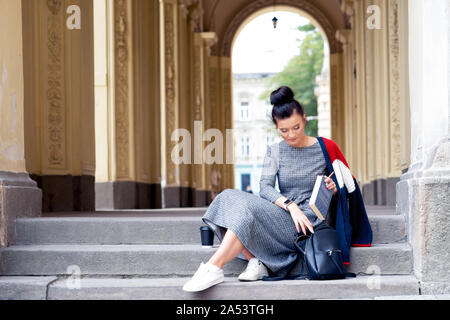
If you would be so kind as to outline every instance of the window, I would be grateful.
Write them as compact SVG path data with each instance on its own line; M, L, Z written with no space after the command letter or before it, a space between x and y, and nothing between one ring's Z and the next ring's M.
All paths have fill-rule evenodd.
M249 118L249 104L247 100L242 100L240 103L240 120L248 120Z
M248 157L250 153L250 142L249 137L242 137L241 140L241 156L244 157Z
M247 136L246 141L246 156L249 156L250 154L250 148L249 139Z

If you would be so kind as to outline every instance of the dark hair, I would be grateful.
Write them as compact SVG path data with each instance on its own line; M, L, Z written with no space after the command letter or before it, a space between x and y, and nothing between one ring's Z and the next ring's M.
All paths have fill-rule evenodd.
M288 86L283 86L272 92L270 96L271 104L273 105L272 114L272 122L276 125L278 119L283 119L291 117L295 110L302 118L304 114L303 107L298 101L294 99L294 93Z

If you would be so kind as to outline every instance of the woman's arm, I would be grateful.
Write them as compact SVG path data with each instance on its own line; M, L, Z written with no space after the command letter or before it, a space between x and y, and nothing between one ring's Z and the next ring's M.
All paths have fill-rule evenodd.
M268 146L266 154L264 160L262 172L260 180L260 196L265 199L275 204L284 209L284 202L288 199L275 189L275 183L277 178L278 168L278 163L279 155L278 144L271 145L273 146Z
M263 198L269 201L278 205L277 200L281 198L287 199L281 195L275 188L275 183L277 178L278 166L278 143L272 146L268 146L266 154L264 159L262 171L260 181L260 190L259 195Z
M265 199L275 204L284 210L284 203L287 199L274 188L278 171L278 161L279 157L278 148L278 144L268 147L263 166L260 182L260 196ZM290 213L292 219L298 232L303 231L303 234L306 234L306 227L313 233L313 226L309 220L297 204L293 203L288 206L287 213Z

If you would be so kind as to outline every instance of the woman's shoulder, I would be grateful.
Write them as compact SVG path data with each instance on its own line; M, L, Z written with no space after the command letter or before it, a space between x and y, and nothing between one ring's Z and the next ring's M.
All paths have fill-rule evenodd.
M283 142L285 141L283 140L269 144L267 145L267 149L270 153L271 152L279 151L280 147L281 147Z

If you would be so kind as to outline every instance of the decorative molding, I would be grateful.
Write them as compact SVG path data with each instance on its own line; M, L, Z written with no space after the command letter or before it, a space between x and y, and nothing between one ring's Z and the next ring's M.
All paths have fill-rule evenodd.
M115 29L115 102L116 140L116 145L117 151L116 155L117 163L117 177L122 178L129 178L129 116L128 112L129 106L129 59L130 55L128 42L130 22L128 20L128 0L114 0Z
M355 12L353 8L354 0L342 0L341 5L341 11L345 13L345 14L349 16L353 16Z
M64 95L63 91L64 85L64 79L63 75L64 69L63 59L64 59L63 23L61 15L59 15L62 4L62 0L47 0L47 6L52 15L47 17L48 59L47 95L48 113L48 142L49 154L48 159L49 163L49 167L53 167L60 168L65 166L65 161L64 157L65 153L65 116Z
M351 42L351 34L352 30L350 29L339 29L341 30L337 30L335 36L336 40L343 44L344 46L349 43Z
M202 17L203 19L204 11L203 9L198 3L194 10L190 12L191 26L192 24L193 30L191 30L195 32L199 32L203 31L202 24Z
M303 11L316 19L316 20L323 29L328 39L330 47L330 53L334 53L341 52L342 50L340 43L336 40L335 35L336 30L333 26L330 20L326 17L324 13L315 6L310 1L304 0L277 0L277 5L284 5L293 7ZM223 38L221 47L223 56L230 57L231 55L231 47L233 39L238 29L245 20L255 12L262 9L273 6L273 0L255 0L257 1L252 1L245 7L240 10L233 18L229 24ZM214 55L217 53L217 49L213 48Z
M355 19L354 14L355 16L355 10L354 5L356 4L354 0L342 0L341 3L341 11L344 13L345 17L345 24L347 28L353 28L354 21Z
M62 0L47 0L47 5L48 9L52 12L53 15L57 15L59 12L62 6Z
M166 107L165 105L166 112L165 116L166 124L166 130L165 134L166 146L165 158L166 166L166 184L171 185L176 184L177 180L177 173L175 164L171 161L171 154L173 143L171 140L171 134L176 128L176 93L175 84L177 80L176 77L175 52L175 44L174 7L173 9L174 4L166 3L164 5L164 46L165 50L164 54L165 56L165 95Z
M197 33L195 35L194 58L194 76L193 74L194 80L194 120L199 121L203 120L202 117L202 92L201 79L202 67L201 69L202 57L203 45L201 35Z
M339 70L337 64L333 63L331 66L330 74L331 108L331 130L332 138L336 140L338 125L338 111L341 107L339 101L339 85L338 74Z
M189 19L191 26L191 32L202 32L202 20L204 12L199 1L197 0L179 0L178 4L181 10L184 19Z
M210 67L209 72L209 103L211 107L211 110L218 110L217 99L217 89L218 91L217 82L217 72L218 72L216 67ZM217 116L213 114L211 126L214 128L218 128L218 124L216 118Z
M211 56L212 52L212 47L215 46L218 41L218 38L215 32L202 32L201 34L202 36L204 46L208 49L207 50L208 56Z
M181 3L179 3L179 6L181 10L182 15L184 19L187 19L189 15L189 11L188 6L191 4L186 1L181 1Z
M390 116L391 134L390 138L391 158L391 169L397 173L401 172L401 131L400 108L400 78L399 53L400 55L399 46L399 0L389 0L388 4L389 6L389 68L390 76L389 74L390 92Z
M223 104L225 119L225 126L224 130L229 129L231 129L231 125L233 120L233 117L231 111L232 106L231 99L232 95L231 80L231 68L227 67L226 68L222 68L222 72L223 78L222 77L223 93Z

